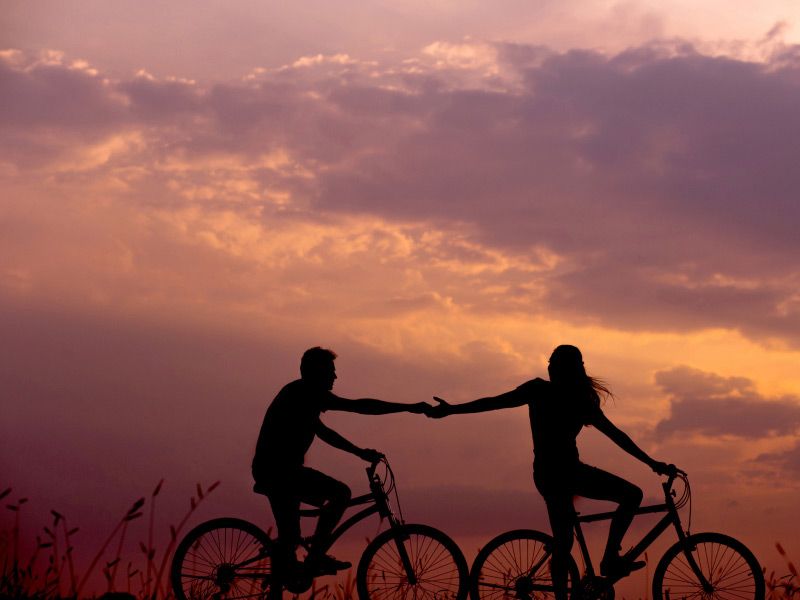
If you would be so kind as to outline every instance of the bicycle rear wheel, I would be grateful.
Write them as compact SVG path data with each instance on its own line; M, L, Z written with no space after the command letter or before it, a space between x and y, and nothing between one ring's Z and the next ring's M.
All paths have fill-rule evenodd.
M416 600L464 600L467 594L468 568L462 553L454 541L441 531L426 525L412 524L389 529L376 537L366 548L358 564L356 579L359 600L403 600L410 597Z
M656 568L653 581L653 600L679 600L696 598L706 600L763 600L765 592L764 577L758 561L749 549L736 539L717 533L702 533L689 536L684 542L678 542L668 549ZM695 573L695 564L707 582L701 582ZM684 550L689 552L690 559Z
M260 528L244 520L232 518L221 518L208 521L197 526L188 533L177 547L171 566L171 585L177 600L224 599L228 600L260 597L268 595L272 579L271 559L272 541Z
M502 534L489 541L479 552L472 566L470 574L470 591L472 600L542 600L555 598L550 568L552 537L542 532L531 530L514 530ZM574 560L571 556L568 566L568 594L578 584L580 577Z

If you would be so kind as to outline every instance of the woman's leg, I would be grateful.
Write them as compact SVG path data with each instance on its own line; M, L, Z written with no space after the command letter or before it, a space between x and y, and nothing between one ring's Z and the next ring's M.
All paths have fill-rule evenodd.
M547 507L554 543L551 565L551 573L555 594L555 600L567 600L568 568L570 554L573 543L575 514L572 494L567 492L560 492L544 496Z
M615 502L619 504L611 521L608 540L601 568L603 563L610 565L614 562L619 562L619 554L624 536L634 518L635 512L641 503L643 496L642 490L635 485L617 476L597 468L581 464L578 471L576 493L584 497Z

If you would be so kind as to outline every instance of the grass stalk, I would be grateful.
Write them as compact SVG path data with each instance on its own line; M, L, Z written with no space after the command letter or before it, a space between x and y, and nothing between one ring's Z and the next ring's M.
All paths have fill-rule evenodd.
M127 522L142 515L139 511L144 502L144 498L139 498L134 504L117 524L101 546L81 579L76 592L76 596L80 595L89 578L109 545Z
M146 548L146 586L144 589L144 598L150 598L150 586L152 582L152 578L154 573L154 564L155 550L153 544L154 533L155 511L156 499L165 480L161 479L154 490L151 495L151 501L149 514L148 533L148 542Z
M175 526L170 525L170 541L162 558L160 566L158 570L153 590L153 600L159 592L166 597L166 592L162 586L163 576L169 559L177 544L178 535L194 512L207 495L219 486L220 481L216 481L207 488L205 495L202 494L202 489L198 482L199 499L195 499L194 495L190 499L190 508L181 521Z
M77 527L71 530L68 528L66 518L60 515L66 550L65 549L68 570L69 574L69 583L70 597L77 597L77 583L74 562L72 557L73 547L71 543L71 536L78 532Z

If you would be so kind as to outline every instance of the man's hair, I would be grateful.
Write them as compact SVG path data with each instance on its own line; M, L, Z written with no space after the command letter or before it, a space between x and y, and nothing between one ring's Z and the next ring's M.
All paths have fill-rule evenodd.
M317 346L306 350L301 359L300 367L301 377L306 378L312 376L320 371L321 368L334 361L337 357L336 353L328 349Z

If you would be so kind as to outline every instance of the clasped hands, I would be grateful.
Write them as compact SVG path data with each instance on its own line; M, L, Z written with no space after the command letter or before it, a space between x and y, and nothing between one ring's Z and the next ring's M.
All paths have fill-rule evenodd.
M432 405L426 402L421 402L413 404L409 406L409 412L416 414L423 414L430 418L440 419L453 413L451 405L441 398L434 396L433 399L439 404L435 405Z

